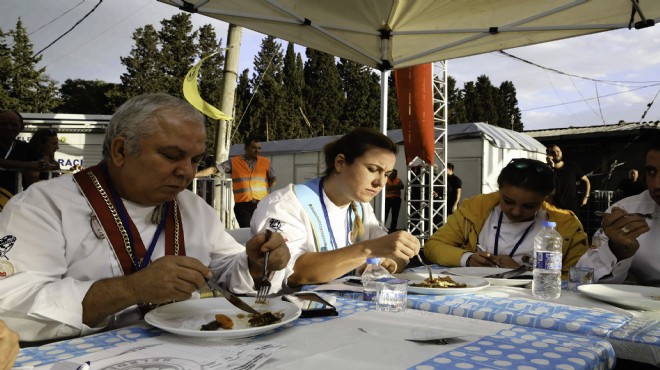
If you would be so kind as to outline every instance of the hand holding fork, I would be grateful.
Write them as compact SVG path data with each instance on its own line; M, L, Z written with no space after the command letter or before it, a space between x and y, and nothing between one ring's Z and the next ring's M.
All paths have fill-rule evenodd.
M266 298L270 291L271 287L271 283L269 279L268 267L269 251L264 252L264 258L263 273L261 282L258 291L255 303L260 303L262 304L266 302ZM269 241L272 233L269 229L265 231L266 239L265 243Z

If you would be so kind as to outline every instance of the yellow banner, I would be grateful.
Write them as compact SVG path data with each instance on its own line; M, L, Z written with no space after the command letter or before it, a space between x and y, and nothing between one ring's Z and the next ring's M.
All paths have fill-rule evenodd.
M203 99L200 95L198 88L198 76L200 68L204 61L218 53L217 51L202 59L188 72L183 82L183 93L186 100L192 105L204 114L213 119L220 120L231 120L232 118L215 107L203 100Z

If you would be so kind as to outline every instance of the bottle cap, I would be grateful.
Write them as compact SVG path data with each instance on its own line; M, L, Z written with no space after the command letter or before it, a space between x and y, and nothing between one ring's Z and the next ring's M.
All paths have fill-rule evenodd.
M543 221L542 226L545 227L554 227L552 228L556 227L556 222L550 221Z
M376 257L368 257L366 261L367 264L380 264L380 258Z

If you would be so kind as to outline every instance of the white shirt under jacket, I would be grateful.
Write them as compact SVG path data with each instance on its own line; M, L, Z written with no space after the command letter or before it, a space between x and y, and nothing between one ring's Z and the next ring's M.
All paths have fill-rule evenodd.
M577 266L594 268L594 278L597 283L622 283L626 278L629 271L633 273L640 284L660 284L660 254L657 249L660 245L660 219L657 220L646 220L652 230L638 237L640 247L633 257L618 261L609 248L608 237L599 229L592 239L592 246L598 246L598 248L588 250L586 254L578 261ZM660 211L660 206L650 196L648 190L637 195L625 198L612 205L607 211L609 212L612 207L619 207L629 213L651 213Z
M260 201L251 219L251 229L252 235L261 232L267 228L282 233L290 250L291 258L286 270L286 279L292 274L295 261L305 252L317 252L314 234L309 217L293 190L293 183L286 187L273 192ZM346 238L348 227L347 207L338 207L333 204L323 190L324 200L337 244L340 249L347 245ZM360 203L363 208L363 222L365 233L360 240L368 240L387 235L387 229L380 224L375 215L372 206L368 203ZM271 220L279 220L276 227L271 227Z
M0 214L0 237L12 234L17 240L5 257L14 265L15 275L0 280L0 317L25 341L32 341L84 335L103 329L110 323L127 324L139 319L134 306L110 317L100 327L90 328L82 323L82 301L91 285L97 280L124 275L119 262L107 239L97 239L90 225L91 208L70 175L34 184L29 189L14 196ZM177 195L185 240L186 255L197 259L214 270L216 278L238 293L254 292L252 279L248 271L245 247L237 243L225 230L214 210L192 192L186 190ZM150 221L154 207L146 207L125 200L127 211L138 229L145 246L149 246L157 226ZM151 260L164 256L164 236L160 236Z

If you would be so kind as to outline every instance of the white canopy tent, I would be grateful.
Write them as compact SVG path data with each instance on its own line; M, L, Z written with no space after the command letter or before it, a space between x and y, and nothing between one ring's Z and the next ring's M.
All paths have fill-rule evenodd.
M517 0L255 0L157 0L186 11L198 13L360 63L382 71L381 128L385 133L387 112L387 93L386 70L456 58L622 28L642 28L654 25L660 18L660 0L545 0L541 1Z
M379 69L384 72L391 69L450 59L627 27L640 28L651 26L660 18L660 0L555 0L533 1L507 0L235 0L158 0L164 3L221 20ZM387 112L386 78L381 78L382 93L381 126L385 132Z
M384 70L461 57L627 27L640 28L651 25L660 18L660 0L555 0L533 1L509 0L246 0L158 0L186 11L195 12L331 54Z

